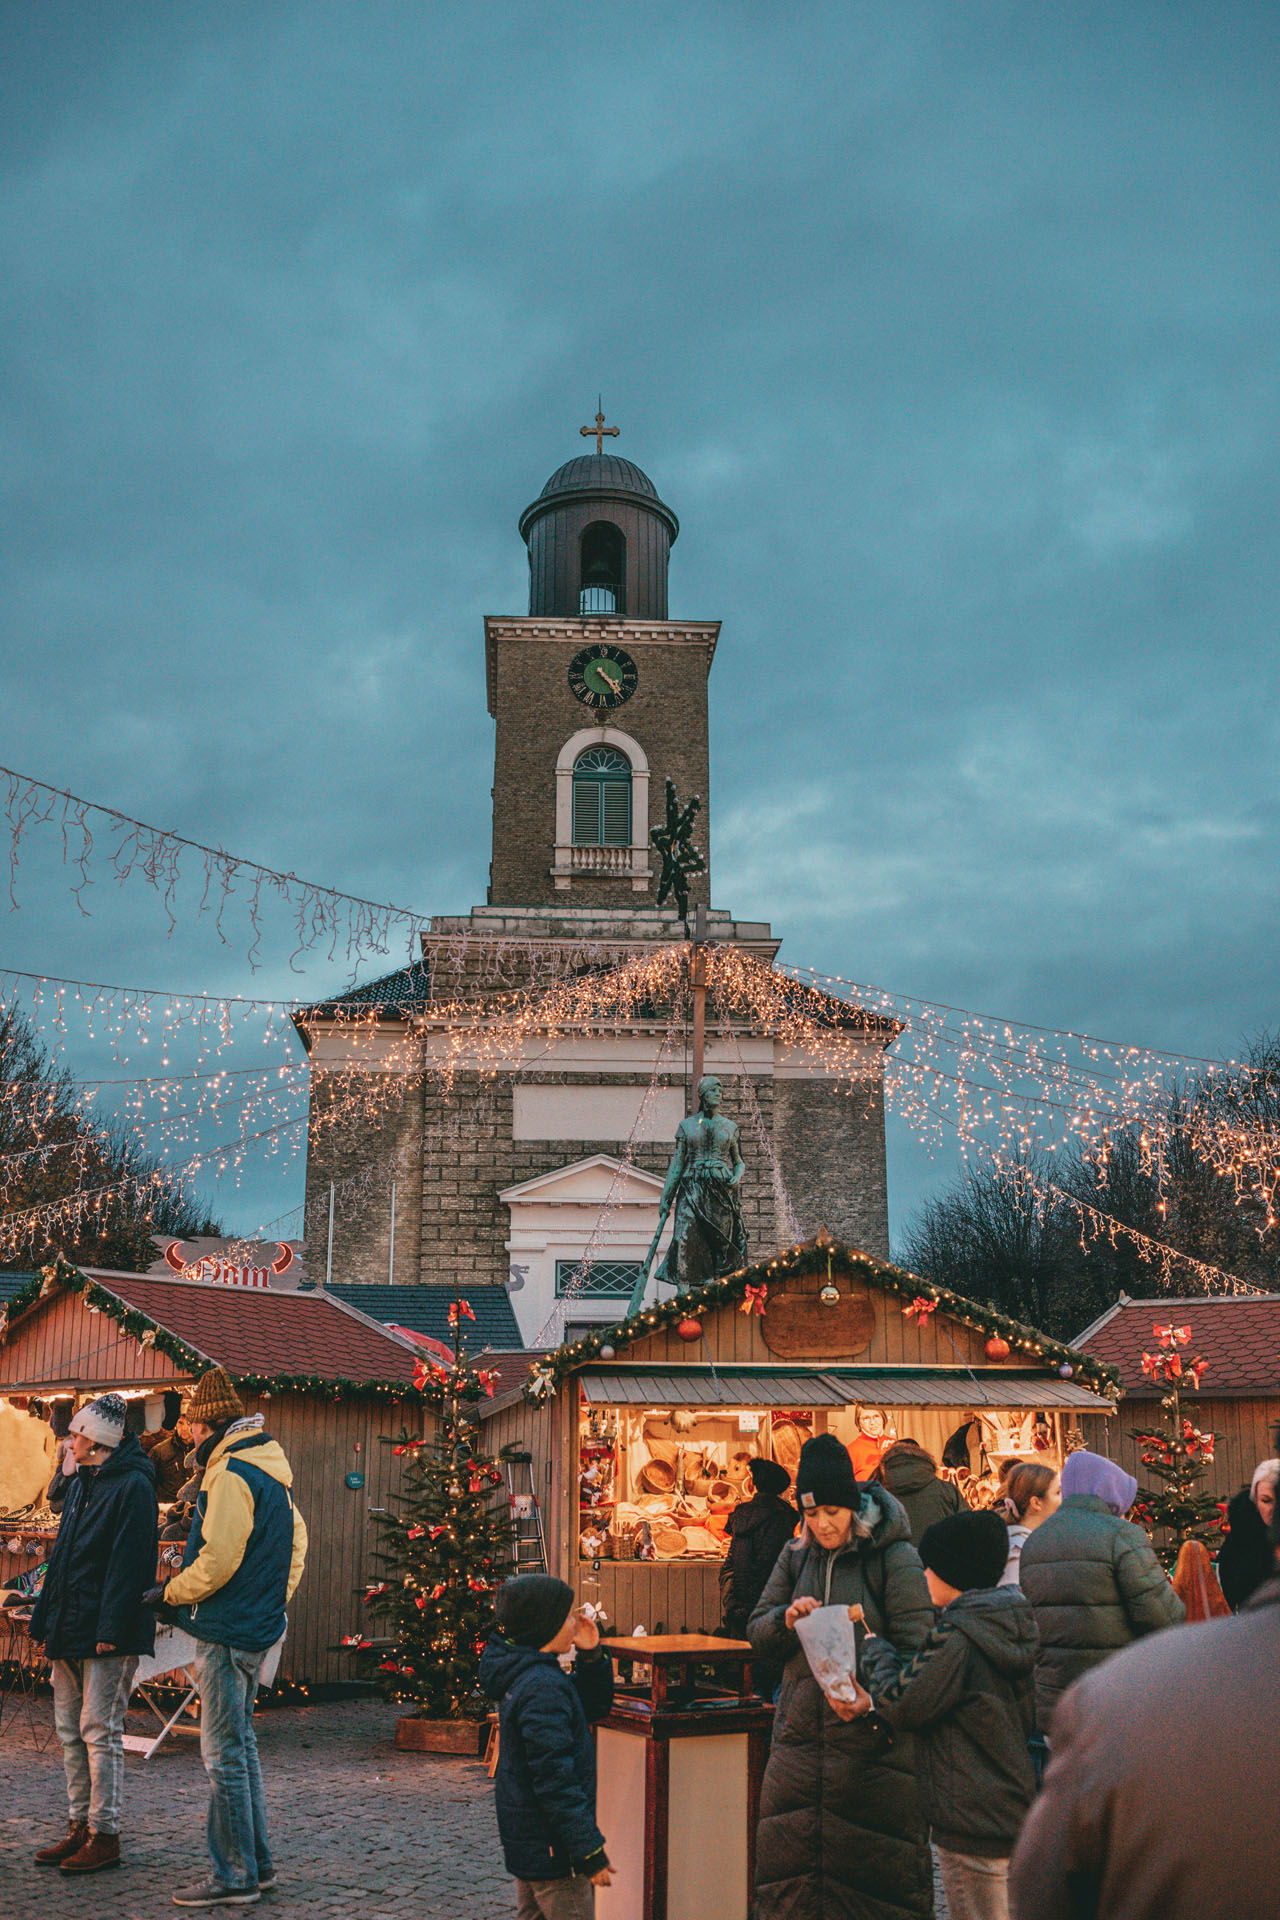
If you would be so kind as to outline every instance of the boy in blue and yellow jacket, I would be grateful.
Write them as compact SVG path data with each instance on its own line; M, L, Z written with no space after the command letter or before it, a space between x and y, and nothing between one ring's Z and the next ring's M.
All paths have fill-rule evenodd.
M608 1886L611 1879L604 1838L596 1823L596 1761L590 1724L608 1715L614 1692L612 1661L600 1650L598 1627L576 1610L573 1589L553 1576L527 1573L505 1581L494 1608L498 1630L485 1648L479 1674L482 1689L499 1704L500 1738L495 1807L507 1867L517 1880L517 1920L592 1920L595 1886ZM561 1669L558 1658L572 1647L578 1650L572 1677Z

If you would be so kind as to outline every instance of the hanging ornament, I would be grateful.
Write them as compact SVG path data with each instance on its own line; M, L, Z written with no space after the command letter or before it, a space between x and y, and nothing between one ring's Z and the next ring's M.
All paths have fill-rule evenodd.
M1071 1379L1074 1374L1074 1367L1069 1363L1064 1363L1059 1366L1058 1371L1059 1377L1065 1380Z
M610 1362L616 1358L616 1349L611 1345L606 1343L599 1348L599 1358L603 1361Z
M840 1295L837 1286L830 1280L820 1289L819 1298L824 1305L833 1306L839 1302Z
M692 1342L698 1340L702 1337L702 1327L701 1322L698 1318L691 1316L684 1316L677 1325L676 1331L680 1339L686 1342Z
M1009 1357L1010 1351L1009 1343L1002 1337L998 1335L992 1335L985 1343L984 1351L987 1358L993 1361L1000 1361Z

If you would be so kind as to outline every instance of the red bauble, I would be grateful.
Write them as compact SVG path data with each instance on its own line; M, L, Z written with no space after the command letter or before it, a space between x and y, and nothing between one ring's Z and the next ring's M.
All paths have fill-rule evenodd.
M697 1317L687 1316L677 1324L676 1331L679 1337L686 1342L696 1341L702 1337L702 1323Z
M1000 1361L1009 1357L1010 1351L1009 1343L1000 1336L996 1335L987 1339L984 1350L987 1358L993 1361Z

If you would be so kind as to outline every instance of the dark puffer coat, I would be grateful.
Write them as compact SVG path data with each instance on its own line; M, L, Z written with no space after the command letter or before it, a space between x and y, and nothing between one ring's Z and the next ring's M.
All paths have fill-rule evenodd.
M1259 1587L1276 1575L1276 1550L1272 1545L1265 1525L1249 1491L1246 1487L1232 1497L1227 1514L1228 1531L1218 1555L1217 1574L1224 1596L1234 1611L1238 1611Z
M931 1461L924 1457L890 1449L882 1461L880 1470L884 1485L906 1511L913 1541L918 1543L928 1526L960 1510L963 1503L958 1489L954 1483L940 1479Z
M1151 1632L1184 1622L1185 1614L1143 1529L1117 1516L1099 1497L1075 1494L1029 1535L1021 1551L1020 1584L1034 1611L1041 1641L1035 1676L1038 1723L1042 1732L1050 1733L1053 1709L1065 1688L1112 1653Z
M78 1660L95 1657L99 1642L127 1655L149 1654L154 1650L155 1614L141 1606L141 1595L155 1583L158 1549L157 1507L154 1470L135 1436L128 1433L100 1467L81 1466L71 1478L43 1587L31 1617L31 1638L43 1642L49 1659Z
M758 1494L735 1510L729 1524L730 1543L719 1579L724 1628L733 1637L745 1637L747 1623L783 1548L794 1535L798 1521L796 1508L777 1496Z
M813 1678L795 1633L785 1628L785 1613L792 1600L812 1595L824 1604L862 1605L872 1634L862 1651L863 1678L874 1693L896 1679L900 1662L921 1648L933 1623L933 1607L903 1509L883 1488L872 1484L864 1489L860 1513L872 1536L829 1555L805 1532L782 1553L748 1626L748 1636L762 1659L786 1663L762 1794L757 1844L756 1893L758 1920L898 1920L932 1913L932 1869L916 1793L912 1741L903 1735L886 1751L880 1733L863 1721L841 1722Z
M1034 1726L1034 1671L1038 1635L1032 1610L1018 1587L966 1591L942 1611L924 1646L894 1684L875 1700L881 1716L895 1732L911 1731L915 1736L919 1800L934 1842L947 1850L981 1857L1008 1858L1037 1790L1027 1743Z
M613 1663L607 1655L578 1655L572 1677L563 1672L555 1655L518 1646L495 1634L486 1645L479 1669L479 1686L498 1703L500 1740L496 1787L496 1813L507 1871L521 1879L539 1881L563 1878L602 1866L605 1839L596 1824L596 1754L589 1723L605 1718L613 1702Z

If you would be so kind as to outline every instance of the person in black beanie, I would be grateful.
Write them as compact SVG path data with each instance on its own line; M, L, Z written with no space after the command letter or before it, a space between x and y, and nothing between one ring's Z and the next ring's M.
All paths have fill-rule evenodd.
M1033 1611L1019 1587L998 1585L1007 1560L1008 1530L1000 1514L965 1510L926 1528L918 1546L938 1618L923 1648L888 1687L870 1692L858 1688L858 1711L873 1715L890 1734L914 1733L920 1803L930 1828L950 1912L980 1920L1008 1920L1008 1863L1037 1786L1027 1743L1034 1727L1034 1670L1039 1638Z
M719 1575L722 1610L721 1630L728 1638L744 1638L748 1621L779 1556L796 1531L798 1521L797 1508L784 1498L792 1483L787 1470L772 1460L755 1458L748 1467L754 1496L737 1507L728 1521L729 1547ZM780 1669L758 1662L754 1674L756 1690L770 1699L781 1677Z
M605 1718L613 1702L613 1664L600 1648L598 1626L576 1608L573 1588L549 1574L523 1574L504 1581L495 1604L496 1631L480 1659L480 1686L499 1706L499 1758L496 1779L496 1811L506 1867L517 1880L517 1920L592 1920L595 1887L612 1884L604 1839L596 1823L596 1762L590 1723ZM562 1670L559 1658L573 1648L577 1650L572 1676Z
M861 1605L870 1633L860 1653L865 1671L886 1686L899 1670L898 1653L909 1657L924 1643L933 1617L925 1578L903 1508L882 1486L856 1482L848 1451L834 1434L818 1434L804 1444L795 1477L802 1530L780 1554L746 1629L758 1658L784 1667L771 1749L762 1787L756 1859L757 1920L924 1920L933 1910L932 1869L917 1800L910 1740L897 1741L886 1754L874 1729L856 1718L851 1703L823 1693L809 1667L795 1631L796 1620L822 1605Z

